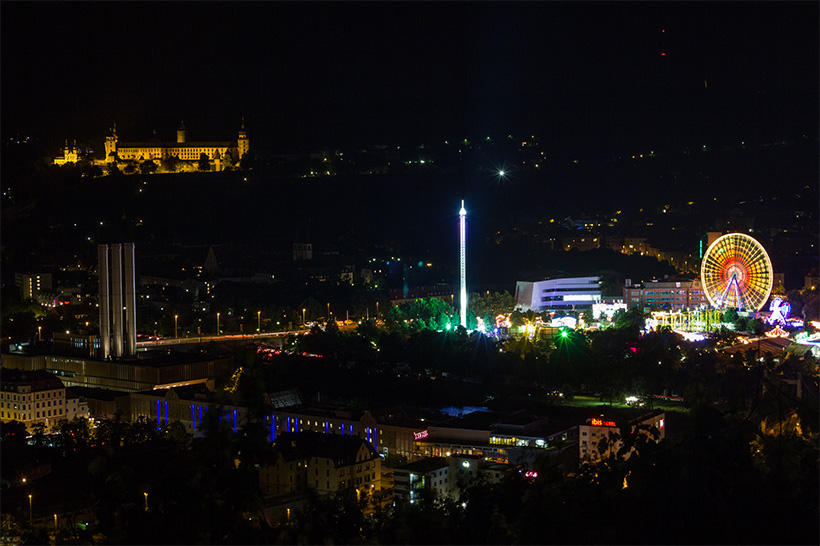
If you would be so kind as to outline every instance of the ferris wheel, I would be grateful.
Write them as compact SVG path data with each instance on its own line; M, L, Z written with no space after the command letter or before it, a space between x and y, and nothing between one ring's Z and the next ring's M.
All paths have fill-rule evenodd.
M712 306L716 308L732 308L745 311L758 311L768 300L773 284L772 264L762 245L752 237L741 233L730 233L717 238L708 248L702 262L701 271L701 279L703 290Z

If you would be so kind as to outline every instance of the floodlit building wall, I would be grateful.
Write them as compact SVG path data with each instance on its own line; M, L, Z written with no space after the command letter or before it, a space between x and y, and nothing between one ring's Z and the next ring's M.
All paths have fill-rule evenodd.
M581 277L550 279L536 282L518 281L516 287L516 308L523 311L531 310L539 312L547 310L564 311L576 311L590 309L593 304L601 302L600 277Z

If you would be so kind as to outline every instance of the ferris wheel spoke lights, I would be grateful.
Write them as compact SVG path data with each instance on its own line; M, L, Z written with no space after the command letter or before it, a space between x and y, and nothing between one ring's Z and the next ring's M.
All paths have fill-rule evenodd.
M718 308L731 308L748 311L757 311L764 305L770 295L773 283L773 277L771 261L760 243L750 236L740 233L730 233L717 238L709 247L703 259L701 270L701 279L704 292L712 306Z

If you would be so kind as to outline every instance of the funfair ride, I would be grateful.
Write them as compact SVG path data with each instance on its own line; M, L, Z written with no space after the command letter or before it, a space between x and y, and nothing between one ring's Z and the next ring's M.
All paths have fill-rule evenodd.
M704 293L713 307L719 309L735 308L739 311L756 312L762 308L770 296L773 284L773 274L771 260L760 243L752 237L742 233L730 233L717 238L709 247L704 256L701 268L701 280Z

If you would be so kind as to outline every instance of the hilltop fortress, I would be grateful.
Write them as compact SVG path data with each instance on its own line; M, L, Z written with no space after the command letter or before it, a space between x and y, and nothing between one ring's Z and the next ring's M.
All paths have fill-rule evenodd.
M183 122L178 128L176 142L162 142L158 138L143 142L120 142L115 123L105 140L105 158L101 160L91 160L92 164L109 169L113 166L122 164L131 165L136 169L143 168L144 162L153 162L156 168L169 172L181 172L199 169L200 162L206 158L209 164L209 170L220 171L237 166L249 149L249 140L246 132L243 118L237 139L233 141L219 141L187 142L187 130ZM67 140L63 155L54 158L54 164L59 165L78 162L81 158L75 142L73 147L69 147Z

